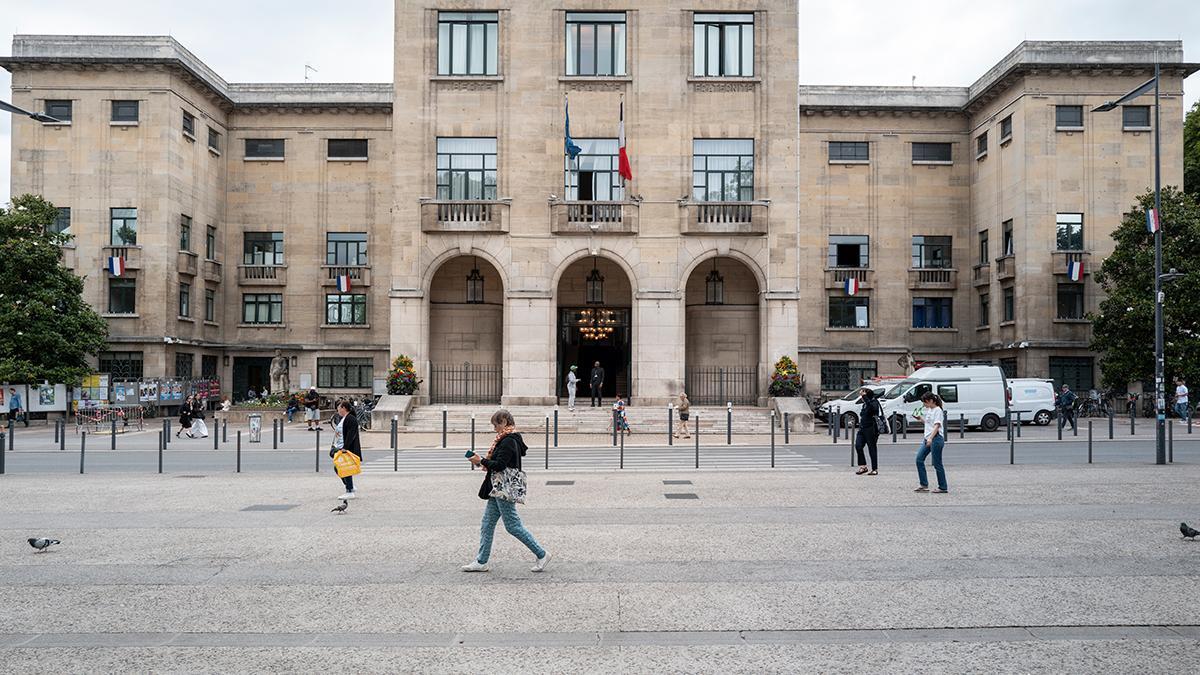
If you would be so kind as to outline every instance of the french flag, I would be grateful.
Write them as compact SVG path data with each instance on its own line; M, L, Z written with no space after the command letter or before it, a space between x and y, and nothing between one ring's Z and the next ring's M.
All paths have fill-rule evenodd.
M852 296L857 294L859 290L859 280L856 278L847 278L844 283L844 289L846 294Z
M627 151L624 120L623 96L619 108L618 145L618 166L619 174L625 181L632 181L632 172L631 165Z
M351 281L349 275L338 275L336 278L337 289L339 293L349 293L351 289Z
M1146 210L1146 222L1149 233L1154 234L1158 232L1161 228L1159 217L1159 215L1155 209L1151 208Z
M107 257L107 269L112 276L122 276L126 267L125 262L125 258L120 256Z
M1073 261L1068 263L1067 270L1068 276L1071 281L1077 282L1082 280L1083 276L1083 262L1077 262Z

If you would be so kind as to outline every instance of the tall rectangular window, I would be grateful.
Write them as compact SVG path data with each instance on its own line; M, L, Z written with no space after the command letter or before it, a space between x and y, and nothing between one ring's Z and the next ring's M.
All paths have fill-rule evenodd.
M1000 141L1003 142L1011 138L1013 126L1012 121L1012 115L1008 115L1000 121Z
M327 152L327 159L356 160L365 160L369 158L369 139L328 139Z
M218 379L218 357L215 355L202 355L201 360L201 377L205 379Z
M829 141L829 161L834 162L848 162L869 161L869 142L862 142Z
M109 277L108 313L115 314L136 314L136 280L129 277Z
M952 305L952 298L944 297L918 297L912 299L912 328L953 328Z
M193 371L194 355L190 353L179 353L177 352L175 356L175 377L189 379L193 377Z
M282 294L243 294L243 324L282 324Z
M368 297L364 294L326 294L326 325L365 325L367 321L366 301Z
M1075 392L1086 392L1094 387L1094 361L1092 357L1073 357L1051 356L1049 360L1049 377L1055 382L1055 389L1059 389L1062 384L1066 384Z
M367 262L367 232L330 232L326 235L327 241L326 264L332 266L365 266Z
M1122 107L1122 115L1123 129L1136 131L1151 130L1151 121L1150 106L1142 105L1127 105Z
M245 157L251 159L282 159L285 155L285 139L245 139Z
M927 236L917 235L912 237L911 267L916 269L947 268L952 267L952 236Z
M1014 321L1015 315L1015 290L1011 287L1003 288L1003 308L1002 321L1007 322Z
M752 201L754 197L754 139L693 139L693 199L697 201Z
M215 305L216 303L216 294L214 289L205 289L205 311L204 320L208 322L216 322L216 317Z
M840 328L864 328L869 327L869 298L858 296L831 296L828 300L829 306L829 327Z
M617 139L572 139L581 148L581 152L573 161L564 152L565 168L565 190L567 199L575 201L619 201L624 199L624 190L618 168L618 150Z
M912 145L912 162L952 162L952 144L944 142L914 142Z
M190 317L190 310L191 288L190 284L184 283L179 284L178 311L180 317Z
M49 233L70 234L71 214L71 207L58 207L56 218L48 227Z
M1010 256L1014 255L1015 246L1014 245L1014 239L1013 220L1009 219L1002 223L1002 256Z
M195 116L186 111L182 111L182 132L188 136L194 138L195 132Z
M978 233L979 241L979 255L978 260L979 264L989 264L989 232L985 230Z
M988 148L988 143L987 132L985 131L976 137L976 157L979 158L987 154Z
M137 122L139 119L139 101L135 100L114 100L112 103L111 122Z
M139 379L143 377L143 352L137 351L108 351L98 353L98 372L108 373L116 380Z
M694 17L694 75L698 77L749 77L754 75L754 15L749 13L739 14L724 14L696 13Z
M443 138L437 138L436 176L437 196L439 200L495 200L497 192L497 143L495 138Z
M859 361L821 360L821 389L829 391L846 391L859 386L868 379L876 377L878 373L877 361Z
M132 246L137 244L137 208L110 208L110 244L114 246Z
M179 250L184 251L191 251L191 230L192 220L190 216L181 213L179 244Z
M1057 319L1085 319L1084 308L1084 283L1058 283L1057 288Z
M979 296L979 308L978 327L988 326L990 322L990 295L987 293L981 293Z
M209 149L219 152L221 148L221 134L210 126L208 129L208 139L207 143Z
M1083 107L1079 105L1059 105L1055 107L1056 121L1056 129L1075 130L1082 129L1084 125L1083 116Z
M1013 379L1018 377L1017 358L1003 358L999 360L999 366L1003 372L1005 377L1009 379Z
M208 260L216 260L216 228L210 225L206 226L205 249L205 258Z
M865 235L830 235L827 262L827 268L869 268L869 238Z
M317 358L317 386L324 389L329 388L335 389L346 388L371 388L373 381L373 362L371 358Z
M571 76L625 76L625 40L626 18L624 13L566 12L566 75Z
M1084 249L1083 230L1083 213L1058 213L1056 217L1056 249L1062 251L1080 251Z
M73 102L70 100L47 100L45 103L45 114L63 123L71 123L73 115Z
M496 75L498 59L498 12L446 12L438 13L438 75Z
M284 260L284 232L244 232L244 252L243 265L282 265Z

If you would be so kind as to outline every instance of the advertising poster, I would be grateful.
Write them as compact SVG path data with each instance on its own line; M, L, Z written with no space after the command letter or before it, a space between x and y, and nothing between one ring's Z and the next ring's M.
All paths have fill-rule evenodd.
M67 407L67 390L65 384L45 384L43 385L35 385L29 388L30 399L28 406L28 410L39 412L66 411Z
M158 399L159 383L156 381L143 381L140 385L140 399L142 402L153 403L157 403Z

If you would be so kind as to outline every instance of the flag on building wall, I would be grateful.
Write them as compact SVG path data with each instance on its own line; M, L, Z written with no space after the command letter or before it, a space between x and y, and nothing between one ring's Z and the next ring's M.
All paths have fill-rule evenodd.
M1075 282L1081 281L1083 277L1083 263L1079 261L1068 262L1067 270L1069 279Z
M1151 208L1146 210L1146 218L1147 228L1150 233L1153 234L1157 232L1162 228L1159 219L1159 215L1155 209Z
M851 277L845 280L844 285L845 293L852 296L857 294L859 290L859 279Z
M569 102L566 94L564 94L565 118L565 127L564 142L565 152L572 161L581 153L582 149L573 142L570 132L569 109Z
M619 107L618 146L619 173L625 181L632 180L632 170L627 151L623 109L623 97Z
M125 258L120 256L107 257L107 268L111 275L116 276L122 276L126 267L125 262Z
M339 293L349 293L351 289L351 281L349 275L338 275L336 278L337 289Z

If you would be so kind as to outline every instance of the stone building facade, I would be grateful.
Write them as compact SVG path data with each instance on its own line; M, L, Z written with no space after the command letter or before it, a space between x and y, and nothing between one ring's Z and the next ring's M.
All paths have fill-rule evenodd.
M738 0L564 3L529 0L503 7L447 1L396 4L393 84L230 84L168 37L17 36L2 66L13 72L13 103L71 118L57 125L13 119L12 194L41 193L61 208L75 240L63 255L86 280L87 297L108 317L112 336L100 368L148 376L218 376L234 391L265 384L273 350L289 355L293 386L311 383L332 392L366 392L378 386L395 354L414 357L427 400L544 404L556 401L568 366L605 368L605 392L660 404L686 386L696 402L762 402L773 362L786 354L798 360L811 388L841 389L865 375L902 372L895 358L999 360L1020 376L1092 377L1086 321L1058 317L1057 291L1066 262L1083 259L1080 303L1097 304L1090 272L1112 248L1108 235L1133 197L1152 182L1151 134L1089 110L1144 80L1157 52L1164 63L1164 184L1180 182L1182 78L1191 72L1179 43L1024 43L970 88L797 87L797 3ZM618 125L623 115L632 180L619 176ZM1067 250L1056 245L1057 214L1082 214L1082 232L1065 222ZM117 278L104 269L108 256L124 258L129 271ZM567 104L575 158L563 151ZM986 323L979 316L982 294L990 296Z

